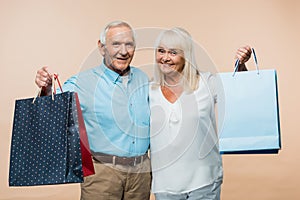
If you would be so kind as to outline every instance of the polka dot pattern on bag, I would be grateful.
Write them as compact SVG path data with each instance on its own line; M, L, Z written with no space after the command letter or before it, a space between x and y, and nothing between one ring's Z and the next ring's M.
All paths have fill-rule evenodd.
M54 95L54 101L50 96L37 98L33 104L32 102L33 98L28 99L16 100L13 127L11 147L9 186L25 186L68 183L77 183L83 181L80 147L80 142L78 125L77 112L75 105L74 93L68 92Z

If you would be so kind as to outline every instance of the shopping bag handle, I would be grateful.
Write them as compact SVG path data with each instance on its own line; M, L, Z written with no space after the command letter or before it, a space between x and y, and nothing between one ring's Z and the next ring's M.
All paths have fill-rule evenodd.
M53 78L55 79L53 80L56 80L62 93L63 93L63 90L58 77L58 74L54 74ZM51 85L54 87L52 91L53 91L54 95L56 93L55 86L55 84L53 84ZM53 81L51 82L53 83Z
M62 93L63 91L63 90L58 77L58 74L54 74L52 77L51 93L52 99L53 101L54 99L54 94L56 94L55 82L56 80L58 84L61 91ZM34 103L37 97L40 97L42 91L42 87L38 89L38 93L33 100L32 103Z
M257 74L259 74L259 70L258 63L256 55L254 48L251 48L251 49L253 56L254 61L256 68ZM235 66L234 71L232 76L234 76L238 69L239 63L239 59L237 59L235 63Z

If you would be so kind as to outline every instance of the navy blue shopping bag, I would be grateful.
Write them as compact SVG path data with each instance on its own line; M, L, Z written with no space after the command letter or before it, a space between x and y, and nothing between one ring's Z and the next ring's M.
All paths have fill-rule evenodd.
M79 106L77 94L73 92L66 92L59 94L52 94L52 96L45 96L41 97L16 100L15 106L11 146L9 180L9 186L24 186L45 185L71 183L79 183L83 182L83 177L94 173L93 165L86 135L84 135L80 131L85 130L83 119L81 115L81 111ZM86 169L91 170L86 173Z

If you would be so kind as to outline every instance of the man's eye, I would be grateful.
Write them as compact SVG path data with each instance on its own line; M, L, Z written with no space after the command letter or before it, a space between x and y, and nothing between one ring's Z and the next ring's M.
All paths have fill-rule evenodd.
M113 46L116 47L120 46L120 43L112 43Z
M134 44L132 43L126 43L126 47L131 48L135 47L134 46Z
M157 49L157 52L160 53L165 53L165 50L163 49Z

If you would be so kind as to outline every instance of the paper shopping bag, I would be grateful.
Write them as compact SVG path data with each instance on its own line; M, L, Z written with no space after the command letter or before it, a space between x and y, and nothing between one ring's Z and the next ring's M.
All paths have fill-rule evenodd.
M80 140L80 137L87 133L81 133L79 129L85 129L83 122L81 114L78 109L78 98L75 92L66 92L54 95L52 99L51 96L37 97L33 103L33 98L16 100L15 107L11 146L10 162L9 181L9 186L25 186L44 185L70 183L82 183L84 174L83 169L83 161L87 159L91 161L91 156L82 159L81 144L84 148L85 154L90 152L87 143L87 139ZM87 166L90 170L90 165ZM86 173L91 175L91 172Z
M82 113L80 106L79 98L77 93L74 93L75 95L76 106L78 119L78 125L80 136L80 144L82 163L83 176L85 177L91 175L95 174L94 166L93 164L92 157L89 145L87 134L86 130Z
M232 73L220 73L219 76L221 80L224 92L223 97L218 100L218 120L219 142L220 152L229 154L240 153L278 153L278 151L281 147L280 134L280 130L279 111L278 100L277 79L276 70L257 70L255 71L247 71Z
M83 175L84 177L95 174L94 165L93 166L92 156L89 145L87 133L84 122L83 116L80 105L79 98L77 93L72 92L72 98L74 99L72 102L72 106L73 114L72 118L75 119L75 122L78 128L76 129L74 134L78 134L78 130L79 130L80 140L80 147L82 163L82 167ZM58 84L61 92L63 92L62 86L61 85L57 74L54 74L53 80L52 83L52 89L55 93L55 82L56 80Z

